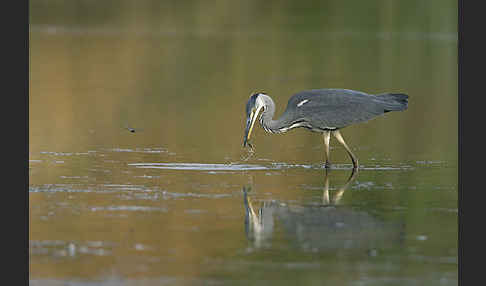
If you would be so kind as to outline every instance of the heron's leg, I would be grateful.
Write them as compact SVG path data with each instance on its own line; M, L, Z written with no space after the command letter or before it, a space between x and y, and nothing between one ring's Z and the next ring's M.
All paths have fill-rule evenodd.
M338 141L343 145L346 150L348 154L351 158L353 163L353 167L356 168L358 168L358 161L357 159L352 152L345 142L342 136L339 131L340 130L336 130L331 132L333 133L333 134Z
M323 136L325 147L325 166L327 169L330 165L330 160L329 162L330 156L330 131L325 131L323 132Z

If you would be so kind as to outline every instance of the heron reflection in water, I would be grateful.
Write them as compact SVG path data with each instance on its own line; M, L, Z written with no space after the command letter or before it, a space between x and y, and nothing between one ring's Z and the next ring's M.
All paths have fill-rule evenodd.
M249 142L254 125L261 111L260 123L264 130L270 133L283 133L295 128L303 127L315 132L322 133L325 147L325 164L326 168L330 166L330 152L329 147L331 134L342 144L350 157L354 168L358 168L358 159L352 152L345 142L339 130L353 124L364 122L391 111L402 111L408 109L408 95L399 93L388 93L375 95L353 90L341 89L316 89L299 92L289 99L286 109L278 119L274 120L275 104L271 97L264 93L256 93L251 96L246 105L246 125L243 146L252 146Z
M254 202L250 197L251 187L244 187L245 229L247 237L255 248L264 248L270 246L276 228L282 228L285 239L305 251L352 251L356 250L373 251L401 241L401 224L383 222L364 211L355 210L349 207L339 205L345 191L357 176L357 172L353 171L344 185L334 192L334 196L329 196L329 175L326 169L323 188L322 205L302 205L288 204L275 201Z

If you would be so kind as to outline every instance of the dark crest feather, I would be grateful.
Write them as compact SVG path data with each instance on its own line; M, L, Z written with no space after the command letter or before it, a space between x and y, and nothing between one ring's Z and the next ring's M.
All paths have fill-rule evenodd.
M256 102L256 99L260 93L254 93L250 98L247 103L246 106L246 114L249 115L251 111L251 109L255 106Z

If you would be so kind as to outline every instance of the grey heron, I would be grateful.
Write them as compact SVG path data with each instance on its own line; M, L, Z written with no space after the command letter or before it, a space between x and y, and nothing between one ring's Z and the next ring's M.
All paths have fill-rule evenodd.
M303 127L315 132L322 133L325 147L325 166L327 169L330 165L329 157L330 153L329 148L331 133L345 149L351 158L354 168L358 168L358 162L357 158L345 142L340 132L341 129L352 124L364 122L390 111L402 111L408 109L408 95L400 93L387 93L375 95L347 89L315 89L299 92L291 97L285 110L279 118L274 121L275 106L274 101L266 93L256 93L251 96L246 105L246 125L243 146L252 146L249 142L253 127L259 115L261 125L266 132L273 133L284 133L294 128Z

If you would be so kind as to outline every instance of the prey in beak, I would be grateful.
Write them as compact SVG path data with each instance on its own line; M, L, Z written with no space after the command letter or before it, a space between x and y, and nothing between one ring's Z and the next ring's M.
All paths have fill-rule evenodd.
M247 145L252 149L253 149L253 147L249 142L254 125L257 119L261 109L263 108L263 105L258 104L257 99L259 95L259 93L257 93L252 95L247 103L246 108L246 125L244 137L243 148Z

